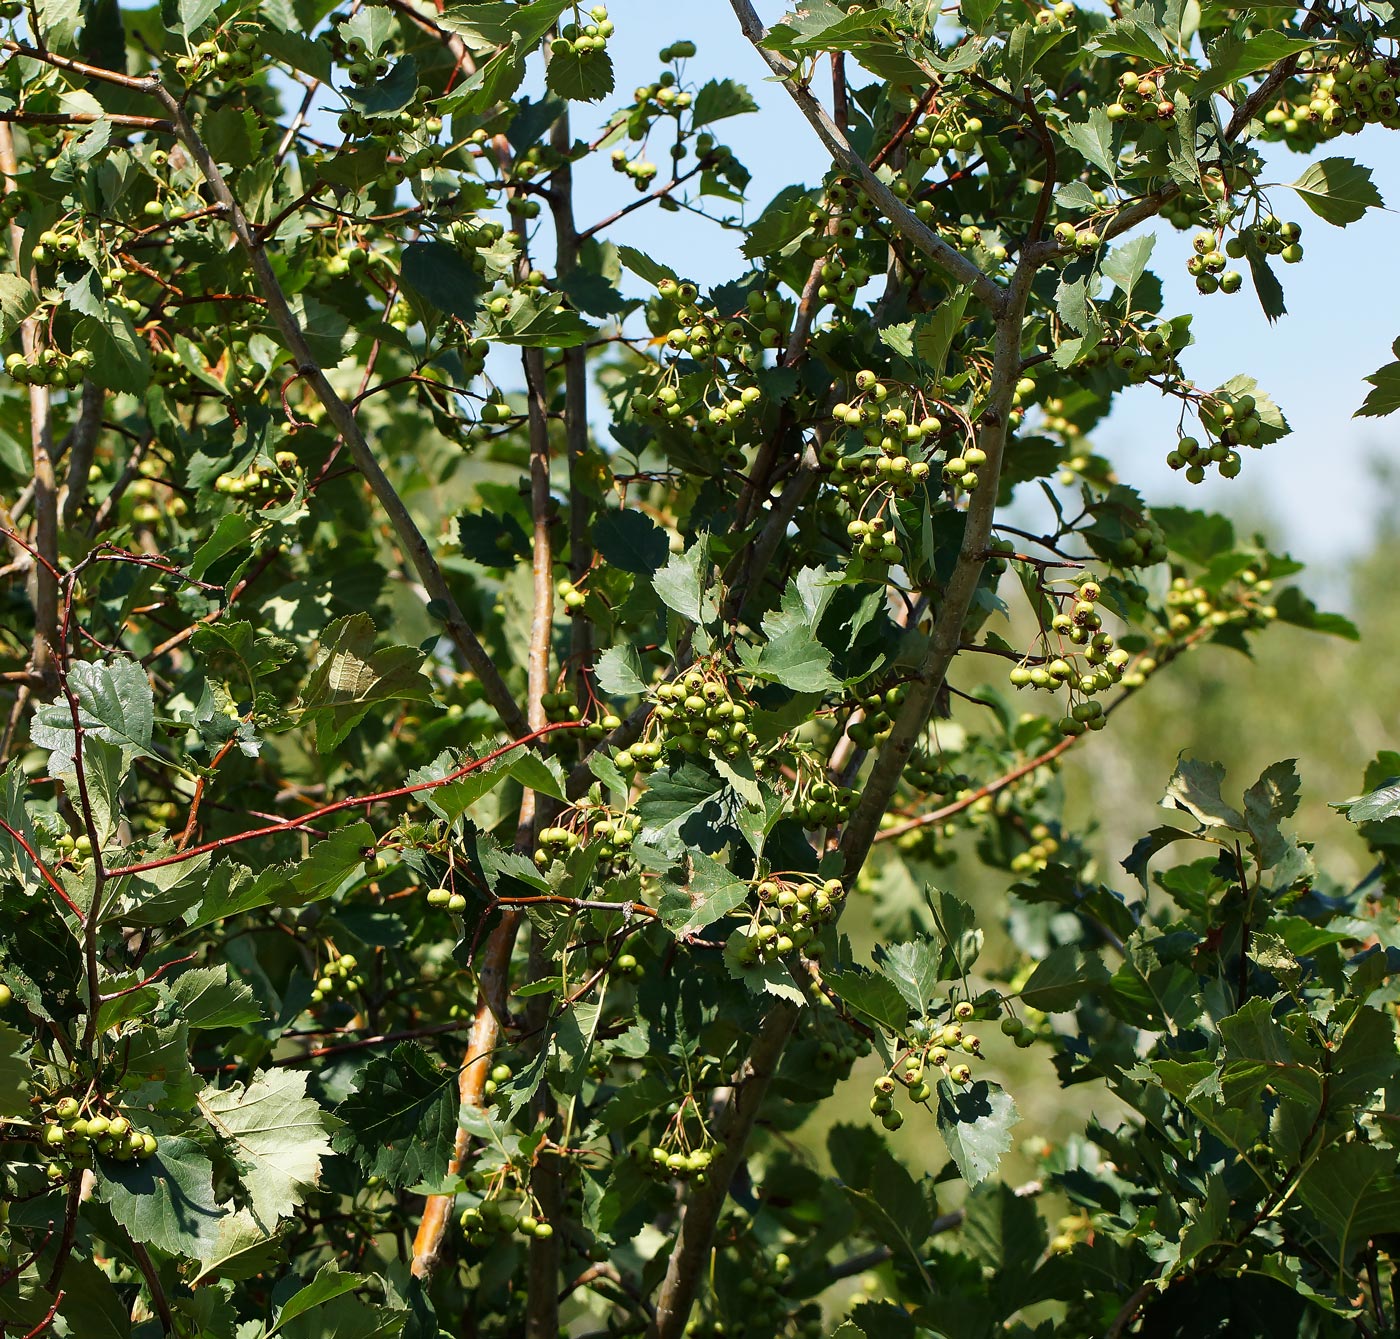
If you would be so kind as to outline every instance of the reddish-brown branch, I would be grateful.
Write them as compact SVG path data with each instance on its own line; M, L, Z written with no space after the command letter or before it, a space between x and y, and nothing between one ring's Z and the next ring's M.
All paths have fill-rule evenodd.
M178 854L108 870L107 877L116 878L174 865L201 855L263 837L279 835L303 828L309 823L334 814L406 797L440 787L478 770L506 754L555 731L582 728L588 723L571 721L549 724L522 736L480 758L470 761L443 777L365 796L349 798L326 805L303 815L192 847Z
M0 818L0 827L27 853L42 876L52 889L73 912L81 924L85 919L84 915L71 899L45 863L34 850L27 840L4 820Z

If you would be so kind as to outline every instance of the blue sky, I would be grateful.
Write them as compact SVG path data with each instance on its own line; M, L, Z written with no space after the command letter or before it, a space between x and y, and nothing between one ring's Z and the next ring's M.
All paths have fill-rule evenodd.
M1266 514L1294 554L1309 561L1339 560L1366 547L1383 493L1376 487L1370 461L1381 459L1400 464L1400 417L1362 421L1351 417L1367 392L1363 377L1393 357L1389 348L1400 332L1400 270L1395 213L1376 210L1343 231L1314 216L1292 191L1273 192L1274 212L1303 224L1303 264L1280 267L1289 313L1271 328L1248 286L1239 294L1200 297L1184 268L1191 237L1163 226L1153 261L1166 286L1168 312L1194 310L1197 342L1183 358L1188 374L1207 387L1242 372L1252 375L1279 401L1295 430L1292 436L1260 453L1248 452L1241 478L1192 487L1165 467L1178 405L1149 387L1128 392L1093 441L1151 500L1205 506L1252 518ZM660 47L686 37L700 48L687 67L687 82L727 76L747 83L761 109L759 114L720 123L724 136L754 176L749 189L751 217L786 183L818 181L827 164L817 140L745 40L725 0L673 6L650 0L614 0L609 9L617 30L609 45L621 92L656 78ZM662 214L648 206L608 231L612 240L641 247L702 283L721 281L739 268L738 236L685 213ZM1400 134L1371 126L1359 136L1334 140L1315 156L1346 155L1370 165L1384 200L1400 206ZM578 175L577 199L581 226L603 218L630 197L630 188L602 162ZM1309 159L1268 146L1271 181L1297 179ZM588 136L612 102L574 106L574 134ZM770 23L789 6L760 0L759 13Z

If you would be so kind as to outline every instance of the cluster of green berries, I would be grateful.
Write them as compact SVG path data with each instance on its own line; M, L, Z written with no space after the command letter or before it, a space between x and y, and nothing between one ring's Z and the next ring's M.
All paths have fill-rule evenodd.
M126 493L134 504L131 514L132 520L139 525L159 528L169 519L177 519L187 514L188 506L184 497L148 477L134 479Z
M1163 635L1181 637L1202 626L1221 627L1230 623L1243 622L1253 626L1261 626L1277 618L1277 609L1267 600L1273 589L1272 581L1259 575L1254 569L1247 569L1240 574L1233 598L1219 599L1203 587L1180 575L1174 577L1166 597L1167 614Z
M923 794L935 796L944 796L955 793L966 788L971 784L968 775L961 773L952 773L946 770L940 758L925 749L916 748L911 753L902 773L903 780L913 788Z
M1035 873L1047 868L1051 858L1060 850L1060 844L1047 824L1037 823L1031 827L1028 834L1030 841L1026 849L1013 856L1010 862L1010 870L1015 873ZM1008 1035L1015 1035L1007 1025L1015 1020L1005 1019L1001 1029Z
M967 154L975 151L985 127L979 117L966 115L962 107L955 101L950 100L946 110L938 111L926 117L911 131L910 138L916 148L910 153L923 167L933 167L939 164L947 154L954 152Z
M346 996L363 989L365 981L358 971L358 962L353 954L343 954L325 963L311 993L311 1003L315 1005Z
M1285 140L1290 148L1306 153L1322 141L1344 134L1356 134L1368 124L1379 124L1392 130L1400 127L1400 66L1370 50L1356 50L1338 59L1306 52L1300 60L1300 92L1281 100L1264 115L1264 139Z
M625 749L618 750L613 756L613 763L624 776L631 772L646 775L654 771L662 758L663 746L661 740L640 740Z
M1146 328L1125 328L1115 341L1104 341L1080 361L1086 366L1110 364L1129 385L1142 384L1154 376L1179 377L1180 373L1176 355L1190 343L1190 316L1179 316Z
M38 1127L37 1144L48 1157L47 1174L55 1182L67 1180L72 1169L90 1166L93 1154L121 1162L146 1160L158 1151L159 1141L153 1133L136 1130L128 1119L113 1107L104 1112L101 1100L84 1104L71 1095L57 1101Z
M503 1084L509 1082L514 1076L514 1072L511 1066L503 1061L498 1061L490 1070L486 1079L483 1084L483 1095L489 1099L495 1096Z
M846 898L845 886L837 879L820 880L813 876L801 875L789 877L769 877L754 882L757 901L748 935L739 948L739 961L750 964L782 957L799 949L809 948L809 956L821 957L821 945L812 941L817 930L837 917Z
M717 664L712 663L704 669L693 669L674 682L663 682L653 690L656 704L653 716L662 726L664 745L688 755L717 755L731 760L756 748L759 740L748 725L750 707L732 696L726 677ZM637 750L634 745L631 751L635 758Z
M1002 1019L1000 1029L1003 1034L1012 1039L1017 1048L1025 1049L1034 1044L1037 1036L1036 1030L1022 1019L1009 1015ZM1036 867L1043 868L1043 862Z
M5 370L19 384L60 389L80 385L94 363L94 355L83 347L68 354L51 346L46 346L29 359L19 352L10 353L5 360Z
M543 1240L554 1236L553 1224L539 1218L531 1206L522 1204L517 1208L503 1204L498 1199L487 1199L465 1209L460 1216L459 1222L470 1244L479 1247L486 1247L504 1237L512 1235Z
M222 42L210 39L199 42L190 54L177 58L174 66L176 74L187 84L193 84L211 76L224 79L246 78L258 65L260 43L258 33L249 27L235 33L229 32L220 35Z
M450 912L460 914L466 910L469 900L463 895L443 886L439 886L426 890L426 901L429 906L444 908Z
M78 255L81 247L81 239L77 232L46 229L39 236L31 252L31 257L37 266L50 266L74 258Z
M65 831L57 838L57 844L64 857L75 863L80 863L90 857L92 850L91 838L84 832L77 835Z
M556 56L565 57L575 54L584 59L605 51L608 39L612 36L615 30L604 5L594 5L588 12L589 23L584 24L570 23L561 27L558 35L551 44L551 53Z
M714 1155L711 1146L703 1143L695 1147L668 1147L664 1142L645 1149L637 1149L642 1170L654 1179L705 1184Z
M1050 633L1082 650L1046 658L1042 664L1017 664L1009 673L1009 681L1017 690L1028 687L1053 691L1065 685L1084 699L1075 703L1059 725L1061 732L1069 736L1103 728L1105 720L1102 704L1089 699L1121 680L1130 659L1128 652L1115 646L1113 636L1102 629L1102 620L1096 606L1101 590L1096 582L1086 581L1075 590L1072 607L1057 612L1052 619ZM1075 663L1082 659L1084 668Z
M887 1130L894 1131L902 1126L905 1117L894 1105L895 1094L902 1085L910 1100L917 1104L926 1103L934 1094L926 1072L931 1067L940 1071L954 1083L965 1085L972 1081L972 1067L961 1057L981 1055L979 1036L964 1031L963 1024L973 1018L975 1009L968 1001L962 1001L954 1007L953 1021L937 1026L919 1019L912 1029L916 1043L895 1068L874 1080L869 1108Z
M1176 105L1164 86L1164 77L1160 74L1140 74L1127 70L1118 79L1118 94L1115 101L1107 106L1106 113L1110 121L1119 122L1132 119L1144 123L1170 120L1175 116Z
M888 737L893 725L891 711L902 703L907 691L903 683L897 683L884 690L877 689L855 694L855 700L862 713L862 718L850 723L846 730L853 743L863 749L870 749L884 742Z
M807 783L799 785L791 798L791 811L794 818L806 828L829 827L845 821L854 809L856 800L854 790L819 777Z
M290 495L296 480L305 472L293 451L278 451L270 465L264 461L257 462L242 474L221 473L214 482L215 491L231 497L249 496L263 500Z
M1235 478L1240 472L1243 460L1235 448L1240 444L1258 446L1264 425L1258 414L1256 398L1247 394L1219 395L1202 402L1200 413L1202 425L1212 439L1208 445L1191 436L1182 436L1167 456L1167 464L1174 470L1185 470L1185 477L1193 484L1203 482L1207 466L1214 464L1223 478Z

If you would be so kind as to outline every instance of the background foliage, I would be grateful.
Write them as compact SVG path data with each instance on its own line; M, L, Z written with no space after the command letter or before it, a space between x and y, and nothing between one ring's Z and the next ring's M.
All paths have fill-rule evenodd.
M613 71L608 12L547 0L430 6L176 0L152 9L44 0L6 5L0 143L7 262L0 286L6 722L0 742L0 1332L31 1336L842 1335L1390 1334L1396 1218L1393 868L1400 754L1322 784L1357 839L1340 862L1293 833L1303 786L1293 761L1209 762L1240 709L1199 704L1202 660L1259 651L1246 691L1289 722L1278 751L1325 712L1294 681L1323 638L1357 635L1291 583L1299 564L1212 514L1146 500L1086 443L1123 388L1152 385L1181 409L1164 457L1190 480L1235 475L1289 431L1282 407L1241 368L1205 389L1181 371L1192 313L1163 311L1150 222L1190 229L1201 301L1258 301L1275 320L1306 228L1348 225L1383 203L1366 168L1325 142L1400 121L1391 7L965 5L947 18L919 0L804 6L768 27L735 0L736 39L753 42L833 160L822 183L754 183L724 137L755 102L733 79L692 82L681 37L648 70ZM1131 766L1166 783L1167 823L1129 786L1067 810L1060 771L1127 722ZM743 269L703 292L663 226L682 209L742 234ZM1024 1052L1045 1056L1081 1126L1017 1124ZM576 215L573 169L598 161L618 173L617 209L596 222ZM1291 186L1265 183L1257 144L1275 140L1312 156ZM656 221L654 247L613 244L609 229L641 208ZM1363 416L1400 408L1394 363L1375 372Z

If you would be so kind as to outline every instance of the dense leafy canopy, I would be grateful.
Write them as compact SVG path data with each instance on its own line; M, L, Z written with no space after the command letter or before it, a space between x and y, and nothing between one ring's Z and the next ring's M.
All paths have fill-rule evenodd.
M1153 506L1088 441L1124 387L1149 383L1181 404L1171 466L1230 478L1289 430L1281 406L1241 368L1206 389L1182 373L1192 314L1163 311L1151 221L1189 229L1202 302L1251 286L1271 320L1284 315L1283 267L1304 259L1297 206L1338 227L1383 204L1366 168L1325 142L1399 120L1392 6L1073 5L810 0L766 30L745 0L733 15L832 156L825 179L758 192L725 134L757 104L734 80L692 81L688 39L660 52L660 70L614 70L607 11L565 4L171 0L140 10L101 0L0 0L4 386L0 398L6 721L0 757L0 1333L222 1339L529 1334L943 1336L1390 1333L1400 1182L1393 1145L1400 755L1382 754L1345 811L1379 861L1361 888L1340 887L1291 827L1301 780L1285 761L1247 785L1185 757L1165 790L1171 814L1106 873L1062 817L1058 761L1197 647L1251 648L1274 622L1354 637L1289 583L1299 565L1200 510ZM1003 1070L1018 1047L1050 1054L1059 1082L1114 1094L1122 1117L1053 1144L1022 1120ZM682 207L742 233L743 269L703 289L663 226ZM600 223L576 216L572 174L608 162L631 193ZM1290 187L1262 181L1261 141L1311 156ZM634 208L657 217L650 253L609 237ZM1358 413L1400 408L1391 363ZM1014 1146L1035 1176L1016 1185L1002 1162Z

